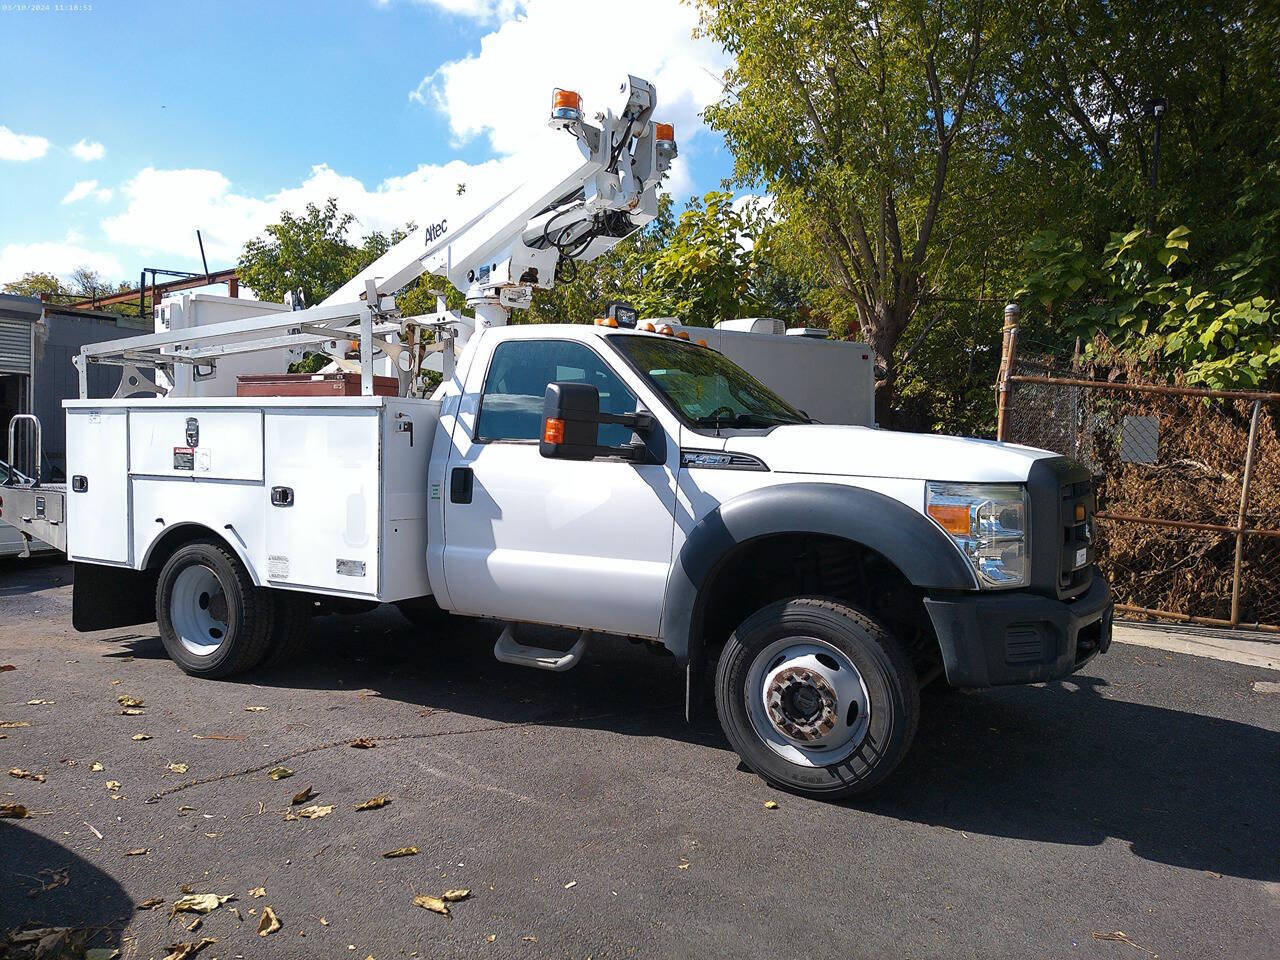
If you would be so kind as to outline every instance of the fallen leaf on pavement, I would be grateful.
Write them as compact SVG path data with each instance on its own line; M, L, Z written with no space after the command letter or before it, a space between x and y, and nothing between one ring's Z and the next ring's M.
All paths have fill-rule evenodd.
M227 901L234 899L234 895L220 895L208 893L209 894L193 894L185 896L176 901L171 909L171 915L181 912L188 912L206 914L216 909Z
M105 789L112 791L117 791L121 789L121 783L114 780L108 780L105 784Z
M25 727L29 727L30 725L28 721L5 721L0 723L0 728L8 729Z
M143 856L149 854L149 848L135 848L137 849L132 849L126 852L125 856Z
M169 770L176 773L185 773L188 769L188 765L184 763L171 763L167 765Z
M119 704L123 707L137 708L144 707L145 703L140 699L130 696L124 695L117 698Z
M290 777L294 775L294 771L286 767L281 766L275 768L268 772L267 776L274 781L278 781Z
M137 733L130 738L134 741L145 741L153 738L150 735L142 733Z
M244 708L246 712L264 712L270 709L266 706L247 706Z
M243 922L243 917L240 912L238 908L234 906L228 906L226 909L232 913L236 917L238 921Z
M193 739L199 740L224 741L242 742L248 739L247 736L241 735L212 733L207 735L193 735Z
M1096 940L1121 942L1126 943L1154 958L1159 957L1156 953L1132 940L1127 934L1122 931L1105 932L1101 931L1091 931L1091 937Z
M35 897L41 893L64 886L69 885L69 868L65 867L58 869L51 869L47 868L39 870L35 878L39 885L28 890L28 897Z
M324 817L333 811L334 807L331 805L313 805L301 809L297 812L297 816L302 818L313 819Z
M448 890L442 895L442 899L447 902L457 902L469 898L471 890L465 889L454 889Z
M24 805L17 803L0 803L0 818L24 819L29 817L27 809Z
M149 910L162 905L166 902L164 898L156 897L148 898L137 905L137 909L142 910Z
M367 738L359 738L350 742L350 747L361 749L371 749L376 747L376 743L372 740Z
M15 767L8 770L9 775L16 778L30 780L41 783L45 782L46 778L45 773L37 774Z
M125 708L120 711L121 715L130 716L144 715L145 711L137 708Z
M488 942L492 943L496 941L496 934L489 934L486 938Z
M27 705L53 705L56 701L45 699L41 699L38 698L34 699L27 700Z
M90 768L91 772L101 772L105 769L101 762L92 762Z
M416 846L409 846L388 851L381 855L385 858L396 858L417 855L419 851Z
M361 811L377 809L388 805L391 801L390 796L384 794L373 797L357 805L354 809L357 811Z
M450 916L450 910L446 902L442 899L425 895L418 895L413 898L413 904L423 908L440 914L446 916Z
M329 926L329 921L324 917L320 917L319 920L320 925L325 926Z
M294 795L291 801L291 805L298 805L306 802L316 796L311 785L300 792Z
M11 664L4 664L0 666L0 672L13 671L17 669L15 665Z
M265 897L266 894L265 887L260 886L250 889L247 894L254 898L258 898Z
M571 889L577 885L578 881L574 880L564 884L564 889Z
M681 862L677 864L677 868L681 870L688 870L691 864L686 858L681 858Z
M779 809L779 804L773 800L765 801L763 805L765 809Z
M189 933L194 932L202 926L203 920L201 917L197 916L189 925L186 925L186 929Z
M533 935L527 935L522 937L522 940L526 942L536 942L537 938Z
M83 824L89 828L92 833L100 840L104 839L103 834L95 827L87 821L82 821Z
M263 909L258 929L258 936L265 937L279 930L282 925L271 906L267 905Z
M178 812L183 813L190 812L194 812L197 808L193 806L184 804L177 807Z
M169 945L169 952L162 960L187 960L207 946L217 942L217 938L206 937L195 943L189 942L174 943Z

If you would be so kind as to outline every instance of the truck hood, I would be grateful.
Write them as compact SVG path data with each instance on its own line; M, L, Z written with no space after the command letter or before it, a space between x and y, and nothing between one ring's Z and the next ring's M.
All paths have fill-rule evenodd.
M760 458L774 472L972 482L1024 482L1034 461L1056 455L1048 451L1019 445L977 439L899 432L856 426L805 424L777 427L766 434L729 436L725 441L725 450L747 453Z

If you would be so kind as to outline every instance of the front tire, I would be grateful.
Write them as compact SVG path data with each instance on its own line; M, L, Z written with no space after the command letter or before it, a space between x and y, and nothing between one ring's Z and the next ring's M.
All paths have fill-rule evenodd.
M227 677L255 667L269 650L274 622L274 607L270 593L254 585L240 560L222 545L212 541L197 541L180 547L163 566L157 581L157 621L167 654L183 671L193 676L212 679Z
M715 684L717 711L726 736L746 765L773 785L814 798L835 799L864 793L882 782L906 755L918 726L920 703L915 673L896 639L879 623L853 607L830 600L801 598L777 602L753 614L735 630L720 655Z

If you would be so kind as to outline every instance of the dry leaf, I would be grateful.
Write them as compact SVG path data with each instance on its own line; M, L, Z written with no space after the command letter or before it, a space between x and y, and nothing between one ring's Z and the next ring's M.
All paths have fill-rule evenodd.
M90 770L93 772L101 772L105 769L102 763L94 761L96 762L91 763Z
M486 938L488 942L492 943L496 941L496 934L489 934Z
M290 777L294 776L294 771L286 767L281 766L275 768L268 772L267 776L274 781L278 781Z
M140 699L126 695L118 697L118 702L122 707L137 708L144 707L145 703Z
M446 916L450 916L450 910L446 902L442 899L425 895L418 895L413 898L413 904L423 908L440 914Z
M47 868L39 870L35 878L39 885L28 890L28 897L37 897L40 893L69 885L69 868L64 867L59 869L53 869Z
M578 881L574 880L564 884L564 889L571 889L577 885Z
M264 712L270 709L266 706L247 706L244 708L246 712Z
M688 870L691 864L686 858L681 858L681 862L677 864L677 868L681 870Z
M271 906L268 905L263 908L258 930L258 936L265 937L279 930L282 925Z
M1119 930L1111 932L1095 931L1091 931L1091 937L1096 940L1121 942L1133 946L1134 948L1147 954L1155 960L1158 956L1156 953L1132 940L1125 932Z
M11 664L4 664L0 666L0 672L13 671L17 669L15 665Z
M30 817L27 809L24 805L17 803L0 803L0 818L24 819Z
M56 701L45 699L40 699L31 699L27 701L27 705L53 705Z
M177 773L185 773L188 769L188 765L184 763L170 763L168 766L168 770Z
M526 942L536 942L537 938L533 935L527 935L522 937L522 940Z
M197 916L189 925L185 925L188 932L194 932L202 926L203 920L201 917Z
M765 801L763 805L765 809L779 809L779 804L773 800Z
M324 926L328 926L329 922L326 918L322 916L319 920L320 925Z
M224 734L214 733L206 735L193 735L193 739L199 740L222 741L242 742L248 739L245 735Z
M195 943L190 942L174 943L168 947L169 952L162 960L187 960L207 946L217 942L217 938L206 937Z
M371 749L376 747L376 743L372 740L367 738L359 738L350 742L350 747L361 749Z
M5 721L0 723L0 728L7 729L29 727L30 723L27 721Z
M145 741L153 738L150 735L142 733L137 733L130 738L134 741Z
M197 808L193 806L183 804L177 807L178 812L182 813L189 812L194 812Z
M373 797L366 801L358 805L353 809L360 811L377 809L388 805L391 801L390 796L384 794Z
M233 895L191 894L183 897L176 901L171 909L171 915L181 912L188 912L206 914L216 909L227 901L234 899Z
M37 774L15 767L8 770L9 775L16 778L29 780L41 783L45 783L46 777L44 773Z
M149 910L162 905L166 902L163 898L153 897L143 901L137 905L137 909L142 910Z
M454 889L448 890L442 895L442 899L447 902L457 902L469 898L471 890L465 889Z
M298 805L306 802L315 796L312 786L308 786L302 791L294 795L291 801L291 805Z
M114 780L108 780L105 784L106 789L110 791L117 791L121 789L121 783Z
M313 805L303 808L297 812L297 816L302 818L313 819L324 817L333 811L334 807L331 805L324 806L320 805Z
M416 846L409 846L385 852L382 856L385 858L396 858L417 855L419 851Z
M138 848L136 849L132 849L126 852L126 856L141 856L149 854L149 848Z
M125 708L120 711L121 715L130 716L144 715L145 711L137 708Z
M250 889L247 894L254 898L260 898L265 897L266 894L265 887L260 886Z

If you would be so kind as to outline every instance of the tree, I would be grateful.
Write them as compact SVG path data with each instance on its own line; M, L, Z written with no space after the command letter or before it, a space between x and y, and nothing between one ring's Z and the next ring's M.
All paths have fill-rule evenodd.
M897 373L897 347L962 228L954 184L994 173L995 156L972 142L986 132L996 95L995 70L1005 42L1005 11L995 2L952 0L926 5L908 0L700 0L703 30L737 58L726 76L725 97L705 112L710 126L723 132L735 156L735 179L740 185L763 184L776 199L780 213L799 227L792 234L829 271L826 285L846 303L857 333L874 347L883 368L877 383L877 416L886 421Z
M301 217L282 210L279 222L266 227L262 237L252 239L245 244L239 262L239 278L264 300L282 302L286 292L301 288L307 305L319 303L388 247L387 237L374 233L359 247L348 240L349 227L357 220L352 213L339 213L337 199L330 197L323 209L308 203Z
M61 283L58 277L52 274L32 271L25 274L18 280L8 282L3 285L4 292L29 297L39 297L43 294L55 299L68 296L73 293Z

